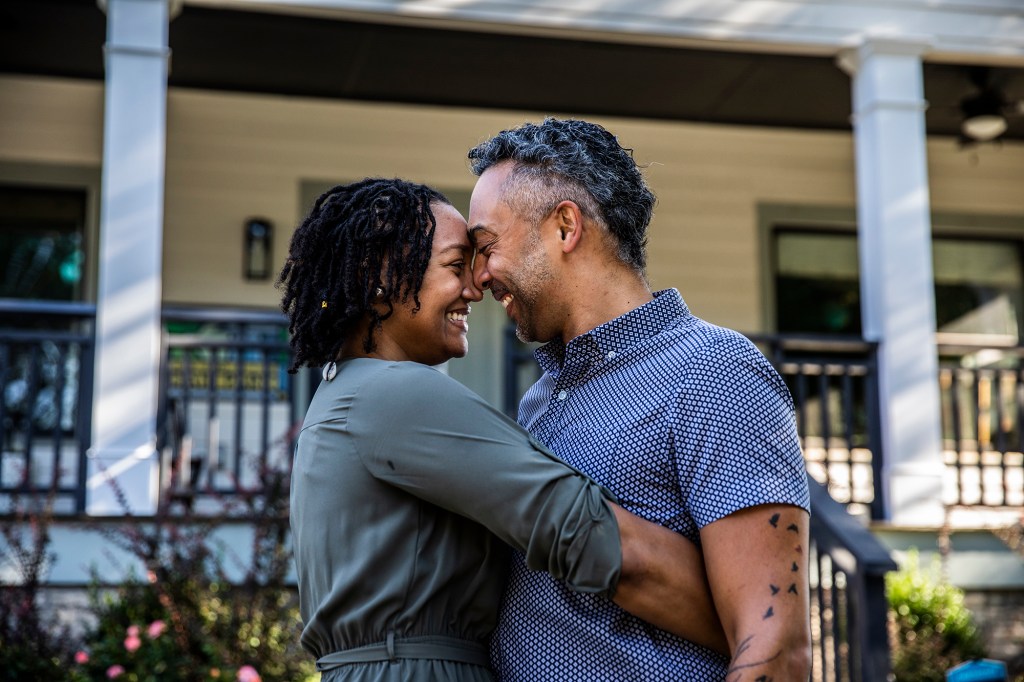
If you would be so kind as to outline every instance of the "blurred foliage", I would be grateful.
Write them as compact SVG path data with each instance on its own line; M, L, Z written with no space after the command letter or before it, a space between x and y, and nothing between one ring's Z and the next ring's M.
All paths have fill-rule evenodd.
M52 491L46 496L11 496L11 514L0 521L0 568L6 575L0 587L0 681L49 680L62 679L63 671L70 662L74 645L69 631L52 612L47 613L40 608L41 592L48 568L54 558L49 550L54 496Z
M263 470L258 485L222 501L222 512L214 517L194 515L189 504L165 498L154 517L132 518L122 492L115 490L125 509L125 522L96 524L111 544L125 551L143 567L144 576L128 572L127 580L110 587L94 572L89 597L91 623L77 640L40 601L48 567L54 558L49 550L52 504L36 501L0 520L0 559L5 570L18 572L17 579L0 587L0 682L34 680L81 682L112 679L127 682L278 682L317 679L312 657L299 646L301 626L295 589L286 582L293 558L287 543L289 471ZM245 558L217 536L218 528L241 525L252 530L252 542Z
M970 612L964 605L964 593L943 578L939 558L935 557L929 570L920 567L917 550L911 550L902 569L886 576L886 591L893 626L892 649L893 669L897 682L943 682L947 670L963 662L986 656L983 644Z

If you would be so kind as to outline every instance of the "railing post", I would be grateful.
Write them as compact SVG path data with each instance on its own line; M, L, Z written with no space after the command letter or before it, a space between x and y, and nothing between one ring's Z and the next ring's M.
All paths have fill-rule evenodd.
M888 604L885 585L885 572L879 572L864 570L861 581L862 586L855 599L856 607L862 611L856 615L862 645L858 661L861 673L859 679L865 682L885 682L891 674L890 644L888 629Z
M514 333L510 327L506 325L503 330L503 411L509 416L514 418L518 399L517 362Z
M519 374L522 366L534 363L533 353L520 348L514 325L508 323L503 330L503 411L511 418L515 418L518 408L520 399L525 389L519 385Z
M88 450L92 440L92 423L94 378L95 340L94 324L90 324L90 340L82 344L80 367L78 397L78 413L76 425L76 440L78 449L77 466L77 477L74 497L76 514L85 514L87 501Z
M889 512L886 492L887 488L883 483L884 460L885 456L881 426L880 393L878 379L878 344L871 344L868 353L868 370L865 379L865 403L867 427L868 445L871 455L873 497L870 506L871 519L876 521L886 519Z

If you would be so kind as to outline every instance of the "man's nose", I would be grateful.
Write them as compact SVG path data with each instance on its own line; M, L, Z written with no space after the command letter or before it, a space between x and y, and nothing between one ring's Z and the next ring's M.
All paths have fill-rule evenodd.
M475 285L481 292L489 288L492 278L487 268L487 258L478 253L474 261L473 268L473 277Z
M470 301L479 301L483 299L483 294L480 288L476 285L474 275L472 272L467 272L467 275L464 279L464 286L462 294L463 298Z

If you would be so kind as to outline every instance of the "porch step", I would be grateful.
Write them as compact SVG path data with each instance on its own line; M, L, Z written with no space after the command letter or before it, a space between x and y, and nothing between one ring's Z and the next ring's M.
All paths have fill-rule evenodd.
M1024 590L1024 555L1011 549L991 531L986 529L957 529L949 534L949 549L946 566L946 576L950 583L964 590ZM931 563L933 557L941 555L939 530L933 529L903 529L896 527L872 527L872 532L892 553L895 560L902 565L910 548L918 548L921 566L926 569Z

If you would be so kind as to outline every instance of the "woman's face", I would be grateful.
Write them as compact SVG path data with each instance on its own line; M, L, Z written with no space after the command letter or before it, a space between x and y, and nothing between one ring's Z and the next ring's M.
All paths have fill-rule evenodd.
M410 360L434 366L455 357L463 357L468 351L467 331L470 302L481 301L482 293L474 286L471 265L473 248L468 238L466 222L455 208L447 204L433 203L431 208L437 223L433 240L431 255L419 293L420 309L414 313L415 302L410 299L406 304L396 303L393 314L383 322L377 337L377 356L394 360Z

